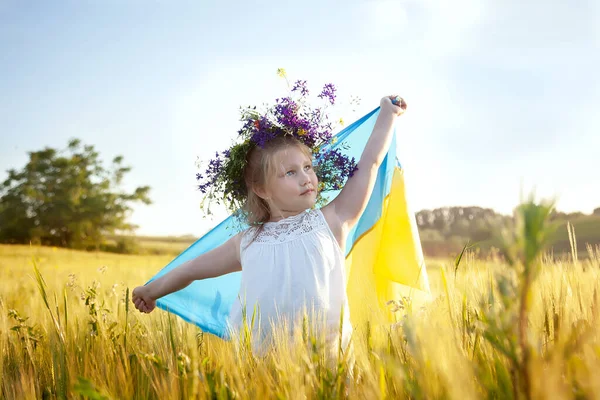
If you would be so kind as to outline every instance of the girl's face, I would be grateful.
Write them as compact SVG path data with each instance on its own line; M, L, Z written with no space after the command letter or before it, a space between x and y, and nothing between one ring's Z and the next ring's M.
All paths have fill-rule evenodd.
M312 207L315 203L317 195L318 180L312 165L312 159L305 154L302 150L294 146L280 150L273 155L274 159L275 173L273 177L268 181L266 193L267 201L271 209L271 216L285 218L292 215L295 215Z

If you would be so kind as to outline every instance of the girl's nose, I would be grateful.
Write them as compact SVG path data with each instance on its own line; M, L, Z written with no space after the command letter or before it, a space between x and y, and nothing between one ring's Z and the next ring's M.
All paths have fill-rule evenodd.
M309 182L310 184L310 177L308 173L304 172L303 172L301 176L301 178L302 186L306 186Z

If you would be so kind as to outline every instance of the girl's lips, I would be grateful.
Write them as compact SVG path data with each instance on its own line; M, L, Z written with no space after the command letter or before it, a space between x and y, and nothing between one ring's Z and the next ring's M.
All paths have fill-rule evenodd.
M314 189L309 189L300 194L303 195L309 194L315 191L314 190Z

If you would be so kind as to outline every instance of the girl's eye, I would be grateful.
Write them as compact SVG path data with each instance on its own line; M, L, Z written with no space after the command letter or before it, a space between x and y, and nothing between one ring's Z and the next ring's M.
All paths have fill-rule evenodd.
M291 176L291 175L295 173L293 172L295 171L291 170L287 172L286 171L286 176Z
M306 166L305 167L306 172L307 171L312 169L312 165L308 165Z

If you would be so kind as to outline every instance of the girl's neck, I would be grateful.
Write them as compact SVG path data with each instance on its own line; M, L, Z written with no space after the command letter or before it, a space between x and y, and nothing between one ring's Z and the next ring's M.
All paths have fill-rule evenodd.
M276 214L272 215L268 222L272 223L281 221L281 220L300 215L301 214L307 210L297 211L283 211L282 209L282 211Z

